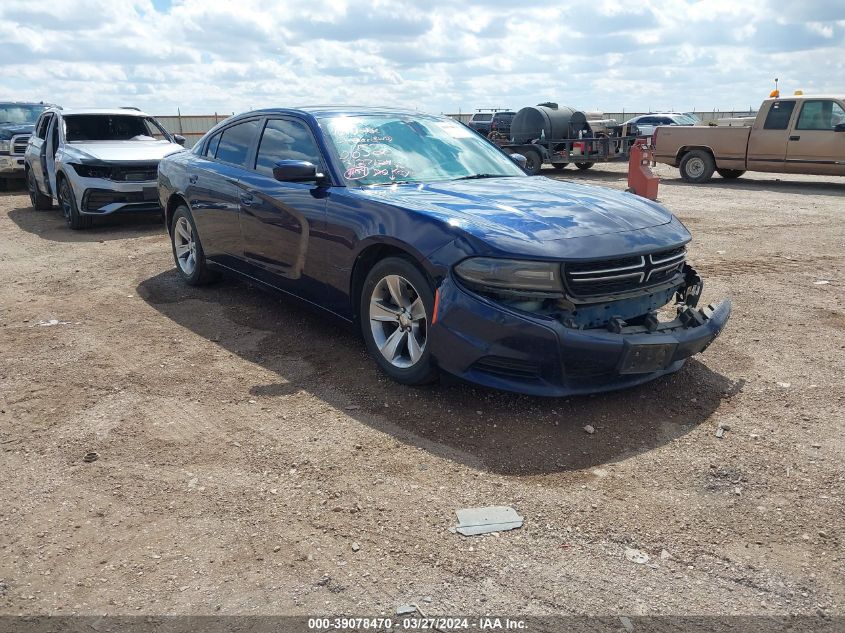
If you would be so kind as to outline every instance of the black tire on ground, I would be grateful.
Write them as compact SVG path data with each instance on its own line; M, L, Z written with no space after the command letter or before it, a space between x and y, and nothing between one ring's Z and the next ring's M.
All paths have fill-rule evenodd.
M541 170L543 161L539 151L532 149L527 149L523 151L518 151L526 157L526 161L525 171L530 175L538 175Z
M437 378L438 370L431 356L429 334L434 305L434 293L431 283L415 264L402 257L388 257L376 263L369 272L363 284L359 301L359 318L362 334L368 351L382 370L394 380L402 384L417 385L431 382ZM371 321L371 303L375 300L382 309L375 312L382 320ZM414 339L418 356L415 361L412 357L410 337ZM381 349L393 350L392 362L386 356ZM401 295L399 303L395 300L393 291L398 288ZM421 318L417 301L421 302L424 313ZM387 284L388 279L394 280L398 286ZM392 321L395 310L396 322ZM377 343L376 336L381 339Z
M724 169L716 169L717 173L724 179L734 179L738 178L744 174L746 170Z
M34 174L31 169L27 171L27 186L32 206L37 210L48 210L52 208L52 197L43 194L38 187Z
M8 188L8 183L7 179L4 178L0 178L0 191L6 191Z
M566 168L567 167L569 163L553 163L552 165L554 169L558 170L562 170Z
M715 162L713 156L708 151L702 150L693 150L684 155L680 162L679 167L680 173L683 180L689 183L700 184L708 182L712 177L715 170Z
M594 163L590 162L577 162L579 163L575 163L576 167L580 170L584 171L585 170L591 169L594 165Z
M93 224L93 217L80 214L78 208L72 188L67 178L59 177L58 192L58 198L59 204L68 227L74 230L89 229Z
M220 276L214 271L209 269L197 229L191 213L188 207L181 204L174 212L169 231L174 261L177 270L183 280L191 286L199 286L209 284ZM192 259L193 265L189 264Z

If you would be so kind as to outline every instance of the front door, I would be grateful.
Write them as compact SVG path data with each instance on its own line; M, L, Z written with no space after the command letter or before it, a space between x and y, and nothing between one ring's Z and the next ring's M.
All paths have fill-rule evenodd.
M780 100L772 103L763 124L760 128L755 126L750 133L748 145L748 156L747 165L749 170L772 172L782 172L786 170L786 160L788 132L796 104L796 100Z
M791 172L824 175L845 175L845 131L835 131L836 125L845 124L845 109L842 104L832 99L804 100L795 126L789 137L787 160Z
M53 116L50 121L48 126L46 139L42 149L43 165L50 193L55 196L57 190L56 181L55 157L59 147L60 133L59 127L61 120L59 116Z
M292 118L268 118L262 132L253 170L247 170L239 180L241 207L240 219L245 259L255 267L256 274L275 286L306 298L316 299L319 294L319 262L312 248L312 233L324 222L327 189L314 182L280 182L273 177L273 166L280 160L308 161L317 166L318 173L324 170L324 161L311 131L303 121Z

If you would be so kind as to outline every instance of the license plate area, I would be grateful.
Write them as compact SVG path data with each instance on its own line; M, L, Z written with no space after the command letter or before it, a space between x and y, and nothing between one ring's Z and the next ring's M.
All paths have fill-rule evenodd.
M143 187L143 199L146 201L152 201L157 200L158 196L157 187Z
M677 347L677 343L656 344L630 344L626 343L625 348L619 367L619 374L629 374L648 373L665 369L670 363Z

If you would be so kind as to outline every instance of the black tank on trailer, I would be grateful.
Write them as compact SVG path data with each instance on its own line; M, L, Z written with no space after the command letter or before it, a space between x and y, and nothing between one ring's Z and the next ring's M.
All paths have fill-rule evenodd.
M577 139L581 131L588 137L591 133L591 128L587 122L586 113L567 106L558 106L552 103L548 103L535 106L531 106L520 109L514 117L511 126L511 137L513 143L528 143L533 140L542 138L546 140L561 139Z

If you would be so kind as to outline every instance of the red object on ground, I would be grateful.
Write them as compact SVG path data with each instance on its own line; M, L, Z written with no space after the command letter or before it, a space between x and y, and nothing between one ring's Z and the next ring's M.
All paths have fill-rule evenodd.
M653 174L650 167L655 164L653 160L653 147L647 144L647 139L637 139L630 149L628 175L628 190L640 196L653 200L657 200L659 177Z

